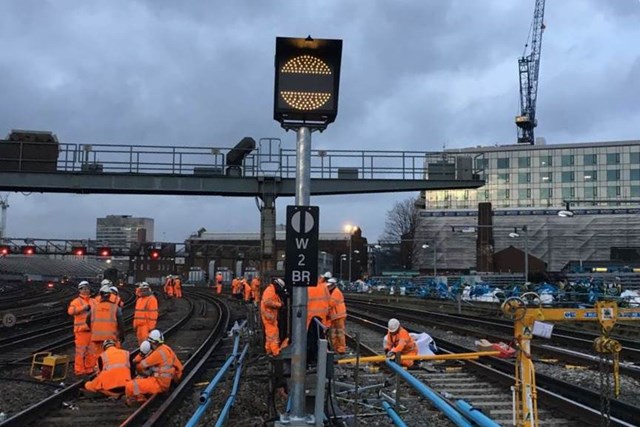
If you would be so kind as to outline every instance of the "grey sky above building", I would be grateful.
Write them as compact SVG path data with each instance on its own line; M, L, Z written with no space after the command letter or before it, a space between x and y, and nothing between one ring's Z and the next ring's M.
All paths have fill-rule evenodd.
M124 1L97 2L8 0L0 2L0 134L7 135L11 129L52 130L62 143L85 143L206 146L232 146L245 136L282 138L283 147L294 148L295 134L284 132L272 119L275 36L307 36L344 39L339 115L326 132L313 135L313 148L367 150L383 149L422 151L471 146L515 143L514 117L518 112L518 82L517 59L522 54L533 12L534 0L382 1L265 2L247 1L221 2ZM547 138L547 144L632 139L639 138L640 106L640 52L635 45L640 38L640 1L565 0L547 3L540 76L536 135ZM85 238L93 236L96 218L114 213L155 219L155 240L180 241L196 230L250 232L259 230L259 216L253 199L210 197L10 194L7 229L10 237ZM338 231L346 222L360 225L371 242L383 232L385 212L410 193L389 195L314 197L310 200L321 207L321 232ZM282 198L277 201L279 223L284 222L285 205L294 203L292 198Z

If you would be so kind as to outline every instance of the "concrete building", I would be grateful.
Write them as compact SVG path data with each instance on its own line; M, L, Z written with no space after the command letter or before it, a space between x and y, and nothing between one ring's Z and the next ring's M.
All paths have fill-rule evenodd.
M104 218L97 218L96 233L96 239L102 244L115 248L124 250L129 249L135 244L154 241L154 220L150 218L136 218L129 215L108 215Z
M424 195L424 210L420 212L420 222L416 238L430 243L430 248L416 255L418 267L426 272L433 269L433 246L436 251L435 261L439 270L475 269L476 261L475 233L461 233L465 228L477 225L477 207L479 202L491 202L493 209L493 251L497 252L511 246L524 250L525 234L521 228L528 227L528 252L546 263L548 271L562 271L569 263L620 261L633 264L640 261L640 149L640 141L629 141L546 145L542 141L535 145L515 145L448 150L454 153L466 153L474 157L475 172L486 181L486 185L476 190L427 191ZM559 217L557 213L565 208L565 201L569 201L575 215L570 218ZM518 228L518 238L508 237Z

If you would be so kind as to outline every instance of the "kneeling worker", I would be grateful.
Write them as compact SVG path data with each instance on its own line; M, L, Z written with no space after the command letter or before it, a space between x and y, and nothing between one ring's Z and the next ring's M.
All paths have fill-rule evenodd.
M91 392L99 392L109 396L115 397L120 395L124 392L125 384L131 381L131 377L129 357L129 352L123 349L117 348L115 340L108 339L103 342L103 352L99 357L97 362L98 368L98 374L93 380L86 382L84 388Z
M393 318L388 321L388 333L385 337L384 344L384 348L388 358L394 358L399 353L404 356L418 355L418 348L414 340L408 332L407 330L400 326L400 323L397 319ZM401 365L405 367L411 367L415 361L411 360L405 360L401 358Z
M176 383L181 379L183 370L183 365L170 347L164 343L164 336L159 330L155 329L149 333L147 340L151 346L151 351L146 358L142 359L136 367L136 371L140 373L144 373L149 370L153 375L147 377L139 376L126 384L126 392L127 399L140 400L145 400L146 395L164 393L170 389L172 381Z

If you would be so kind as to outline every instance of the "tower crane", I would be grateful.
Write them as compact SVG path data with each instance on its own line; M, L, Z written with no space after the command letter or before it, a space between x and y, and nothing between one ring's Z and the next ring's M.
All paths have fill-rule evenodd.
M544 21L544 16L545 0L535 0L535 7L533 19L528 38L523 55L518 61L519 69L520 93L520 115L516 116L515 120L518 130L518 143L529 144L534 144L534 129L537 125L536 114L536 106L538 81L543 32L545 28ZM528 44L530 38L532 44Z

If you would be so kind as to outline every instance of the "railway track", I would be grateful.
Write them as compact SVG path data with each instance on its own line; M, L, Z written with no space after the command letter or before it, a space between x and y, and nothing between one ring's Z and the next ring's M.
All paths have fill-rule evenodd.
M220 343L228 327L229 315L228 307L216 298L199 295L190 297L190 306L188 313L165 332L166 340L182 361L186 360L184 375L180 384L171 391L169 395L154 395L138 408L127 407L122 400L115 400L104 398L94 398L79 395L79 391L85 380L76 382L8 419L2 426L22 426L26 425L45 426L74 426L89 425L93 426L97 423L104 425L162 425L162 419L169 414L203 366L205 362Z
M579 417L585 425L591 425L591 420L598 419L600 415L600 398L599 394L549 376L537 373L536 378L540 405L549 405L575 417ZM499 379L504 389L516 383L513 375L515 368L513 363L503 359L493 358L484 358L482 363L470 361L464 364L473 368L481 378ZM410 314L398 313L396 309L387 309L376 308L375 315L356 309L351 304L349 315L349 321L357 321L385 329L386 320L391 315L400 319L406 327L408 323L415 324L423 324L428 323L428 319L412 317ZM612 426L633 426L640 425L640 413L636 406L614 399L610 399L611 406ZM437 341L439 349L454 353L472 352L476 349L466 348L456 343L438 338ZM472 383L474 388L482 391L485 387L482 383L476 384ZM509 391L507 401L511 406L511 395ZM410 332L418 332L409 328ZM555 425L565 425L561 423Z

